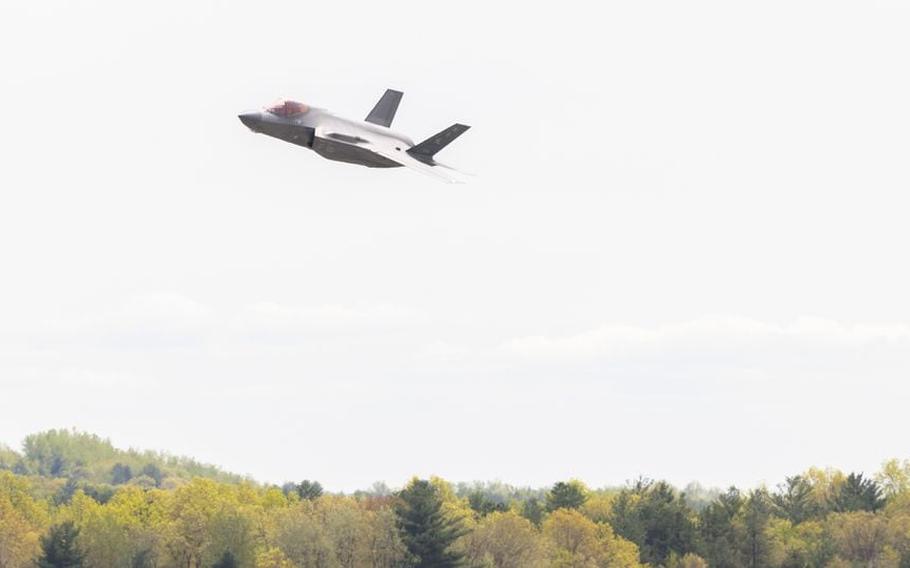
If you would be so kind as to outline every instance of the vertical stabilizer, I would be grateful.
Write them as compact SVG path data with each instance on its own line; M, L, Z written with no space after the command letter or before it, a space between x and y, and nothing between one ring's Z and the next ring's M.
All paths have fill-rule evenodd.
M393 120L403 94L403 92L387 89L382 97L376 104L365 120L368 122L386 127L390 126Z

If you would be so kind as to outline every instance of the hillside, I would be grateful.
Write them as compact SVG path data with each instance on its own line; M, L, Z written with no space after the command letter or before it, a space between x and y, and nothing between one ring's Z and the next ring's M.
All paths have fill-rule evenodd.
M438 478L413 480L395 493L383 484L350 496L326 494L318 482L306 480L278 487L260 484L192 460L161 453L117 449L99 436L70 430L51 430L26 437L20 452L0 446L0 568L66 567L73 568L380 568L461 566L468 568L654 568L704 568L710 566L786 568L831 567L910 567L910 461L889 460L875 476L816 468L786 478L774 488L712 490L693 484L682 491L665 482L641 478L620 488L591 489L579 480L557 482L547 489L518 488L499 482L453 484Z
M28 477L49 495L63 501L79 489L102 500L113 494L116 487L122 485L134 485L145 488L173 489L197 477L223 482L234 483L244 480L242 476L225 472L216 466L203 464L193 459L160 452L116 449L109 440L96 435L75 430L53 429L27 436L19 452L0 444L0 470L8 470L18 475Z

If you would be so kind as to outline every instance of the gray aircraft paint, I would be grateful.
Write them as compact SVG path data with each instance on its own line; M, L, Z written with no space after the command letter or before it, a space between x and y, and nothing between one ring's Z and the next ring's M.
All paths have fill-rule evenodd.
M282 101L266 109L241 113L239 118L250 130L308 148L326 159L377 168L406 167L450 183L461 181L448 172L455 171L434 160L434 155L470 127L458 123L416 145L410 138L389 128L403 93L389 89L383 96L364 121L352 120L335 115L325 109L313 107L291 101ZM297 111L281 115L288 106Z

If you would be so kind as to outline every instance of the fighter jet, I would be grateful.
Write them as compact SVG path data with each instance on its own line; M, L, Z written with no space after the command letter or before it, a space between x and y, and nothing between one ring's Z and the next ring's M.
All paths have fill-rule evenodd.
M240 121L251 130L308 148L327 159L377 168L407 167L449 183L459 183L459 179L450 173L454 170L435 161L435 155L470 127L462 124L455 124L416 145L407 137L390 129L403 93L395 90L388 89L363 121L346 119L335 115L326 110L290 100L280 100L260 111L245 112L239 115Z

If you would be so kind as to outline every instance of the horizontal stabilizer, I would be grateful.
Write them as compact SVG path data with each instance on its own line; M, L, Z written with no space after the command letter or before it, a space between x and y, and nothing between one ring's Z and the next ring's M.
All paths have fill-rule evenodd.
M382 97L376 104L364 121L387 127L391 125L403 94L403 92L387 89Z
M433 156L458 137L470 128L470 126L459 124L455 124L407 150L408 153L415 157L424 161L432 161Z

